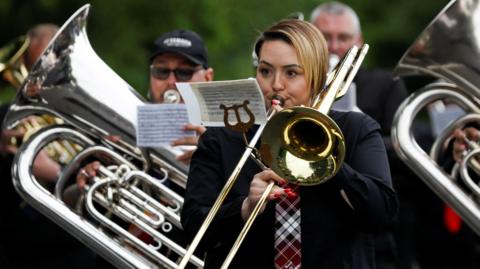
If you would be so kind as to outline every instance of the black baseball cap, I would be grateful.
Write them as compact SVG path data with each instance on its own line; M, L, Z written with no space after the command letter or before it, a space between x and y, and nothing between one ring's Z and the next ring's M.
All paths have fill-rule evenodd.
M155 40L154 45L153 53L150 58L151 62L158 54L169 53L177 53L184 56L188 59L197 64L201 65L205 68L208 68L207 51L205 47L202 39L199 35L192 31L181 29L168 32L162 35Z

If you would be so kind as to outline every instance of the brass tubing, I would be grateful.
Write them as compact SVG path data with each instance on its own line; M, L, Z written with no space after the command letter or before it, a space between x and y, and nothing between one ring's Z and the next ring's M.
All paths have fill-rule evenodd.
M233 186L237 179L245 163L252 153L253 149L259 140L264 129L267 123L261 125L248 145L237 165L232 172L229 178L225 184L216 200L194 238L192 242L188 248L179 265L178 269L183 269L187 264L204 235L214 218L223 202ZM271 108L268 113L267 122L275 114L275 110Z
M260 212L260 210L266 202L266 200L272 189L274 185L274 183L272 180L267 186L259 201L257 203L254 209L244 225L229 253L223 263L221 269L227 269L237 252L253 223L257 216Z

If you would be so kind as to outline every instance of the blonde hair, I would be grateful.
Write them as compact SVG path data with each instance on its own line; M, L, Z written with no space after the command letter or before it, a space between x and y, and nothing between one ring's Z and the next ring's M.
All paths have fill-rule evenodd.
M265 41L277 40L281 40L291 45L295 50L300 63L304 70L307 83L311 92L312 97L319 93L323 88L326 81L326 75L328 68L328 53L326 41L320 31L314 26L308 22L295 19L286 19L276 23L263 32L257 40L254 46L256 55L260 58L260 51L262 46Z

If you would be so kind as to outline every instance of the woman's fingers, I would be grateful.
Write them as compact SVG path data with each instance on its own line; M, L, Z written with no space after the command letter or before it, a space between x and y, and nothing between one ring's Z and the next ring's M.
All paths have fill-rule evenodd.
M287 185L286 186L287 181L279 176L271 170L265 170L255 175L254 180L252 180L250 192L251 200L258 200L266 189L268 184L272 181L276 182L277 184L273 186L273 187L268 196L268 200L273 200L285 196L289 198L294 198L298 196L297 192Z
M272 180L276 182L277 184L281 186L286 184L286 180L282 178L272 170L270 169L268 169L256 174L254 178L256 177L260 180L267 182L271 181Z
M250 184L249 194L242 204L241 215L245 221L259 201L262 196L268 189L268 185L272 183L272 182L276 183L272 187L268 194L267 199L268 201L278 199L282 197L286 197L290 199L299 196L290 186L286 185L287 181L271 170L267 169L255 175ZM260 209L260 212L263 212L265 205Z

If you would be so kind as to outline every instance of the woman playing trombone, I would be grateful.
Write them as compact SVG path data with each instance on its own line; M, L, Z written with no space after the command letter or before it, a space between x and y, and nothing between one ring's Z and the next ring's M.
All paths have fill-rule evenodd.
M273 181L275 185L268 196L268 202L254 223L229 268L374 268L372 235L391 221L397 210L396 196L392 187L388 163L379 125L366 115L360 113L331 111L329 115L336 123L344 134L346 147L345 160L338 173L331 179L323 184L297 187L285 184L285 180L269 169L263 170L253 161L247 161L232 189L229 193L201 242L201 246L206 252L205 268L219 268L246 220L269 183ZM309 23L298 20L285 20L277 23L261 34L255 45L258 62L256 78L262 90L268 108L273 104L277 110L281 109L274 100L283 99L283 108L310 104L312 97L317 95L325 85L328 55L326 43L320 32ZM191 163L182 216L182 224L189 235L194 236L246 147L242 135L225 128L209 128L202 136ZM253 128L247 134L251 139L257 128ZM287 215L288 208L282 208L285 203L294 211Z

